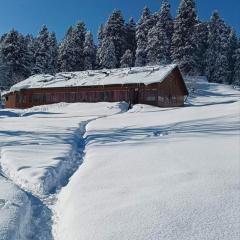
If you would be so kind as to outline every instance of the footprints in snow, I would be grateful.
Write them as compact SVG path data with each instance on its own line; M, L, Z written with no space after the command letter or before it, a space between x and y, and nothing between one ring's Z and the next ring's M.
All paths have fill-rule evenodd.
M21 207L19 205L13 202L4 200L5 199L0 199L0 210L5 208L14 207L12 206L17 207Z

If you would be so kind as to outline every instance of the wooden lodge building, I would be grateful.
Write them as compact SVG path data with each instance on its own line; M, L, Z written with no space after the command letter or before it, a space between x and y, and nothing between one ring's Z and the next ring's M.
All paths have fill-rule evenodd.
M167 65L163 66L154 66L127 68L122 69L100 70L95 70L78 72L60 73L54 75L35 75L13 86L10 91L4 94L5 103L5 107L10 108L28 108L33 106L57 103L62 102L72 103L77 102L116 102L125 101L131 104L147 104L162 107L174 107L183 106L185 100L188 95L188 91L180 71L177 65Z

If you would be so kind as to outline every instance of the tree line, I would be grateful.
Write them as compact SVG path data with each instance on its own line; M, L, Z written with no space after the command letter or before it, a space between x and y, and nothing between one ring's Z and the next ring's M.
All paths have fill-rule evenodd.
M114 10L108 19L106 23L101 25L98 32L98 42L97 46L94 42L92 33L87 30L84 22L78 22L75 26L71 26L67 31L62 41L58 42L54 32L50 32L46 26L42 27L36 38L29 34L25 36L14 29L0 37L0 85L4 88L8 88L12 85L34 74L54 74L58 72L89 70L95 69L128 67L161 64L178 63L184 75L207 75L210 82L233 84L240 85L240 39L237 35L234 29L227 25L217 12L214 12L209 21L201 21L197 15L195 0L181 0L175 19L171 14L171 8L168 0L163 0L162 6L158 12L152 14L148 7L145 7L140 19L137 23L132 18L126 23L120 10Z

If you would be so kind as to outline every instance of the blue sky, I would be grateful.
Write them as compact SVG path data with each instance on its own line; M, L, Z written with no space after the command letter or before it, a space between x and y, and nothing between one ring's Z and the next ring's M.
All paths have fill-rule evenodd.
M152 11L156 11L161 7L162 0L0 0L0 34L8 31L13 28L14 28L25 34L27 33L31 33L35 35L43 24L47 25L51 31L55 31L59 40L62 38L66 30L70 25L74 25L79 20L83 20L86 24L87 28L95 35L100 24L106 21L106 20L114 8L121 9L126 20L131 16L138 20L143 8L145 5L149 6ZM240 33L240 0L197 0L197 6L198 14L201 19L209 19L213 10L217 9L228 24L232 26ZM170 0L173 15L175 16L180 0Z

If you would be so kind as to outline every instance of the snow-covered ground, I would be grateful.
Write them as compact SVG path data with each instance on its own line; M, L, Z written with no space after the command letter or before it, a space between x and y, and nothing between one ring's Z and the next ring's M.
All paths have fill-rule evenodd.
M0 110L0 173L7 177L4 179L0 174L0 233L3 231L0 235L0 239L12 240L30 238L39 224L41 235L32 239L51 239L51 233L49 233L49 226L40 225L41 219L36 220L31 230L25 228L25 222L21 220L24 215L28 225L32 221L31 216L28 216L28 211L37 218L41 218L49 214L50 210L45 204L50 193L54 193L68 182L68 179L79 166L82 159L81 154L84 147L82 136L85 130L85 125L90 121L109 115L120 113L127 110L127 104L122 103L74 104L66 104L62 103L49 106L43 106L32 108L28 110ZM46 220L51 224L50 220L51 216L48 216ZM15 231L15 235L11 234Z
M84 163L71 179L68 185L61 191L57 205L58 221L55 227L56 240L70 239L113 240L132 239L141 240L152 239L185 239L207 240L214 239L238 240L240 236L240 209L239 202L240 198L239 131L239 92L233 90L229 87L201 82L196 89L197 96L190 98L188 102L188 107L182 108L162 109L154 107L137 105L133 109L126 113L98 120L87 125L87 131L85 135L86 145Z
M0 234L0 239L55 239L59 240L72 239L81 240L88 239L95 240L126 239L137 240L146 239L223 240L236 240L240 238L240 147L240 109L239 92L228 86L208 83L202 80L195 84L193 94L188 100L185 108L173 108L163 109L139 104L127 112L127 105L117 103L77 104L61 104L37 107L27 110L0 110L0 167ZM31 221L35 223L25 226Z
M26 194L16 186L5 178L0 171L0 239L25 239L25 237L29 232L28 225L31 214L31 205L29 200Z

